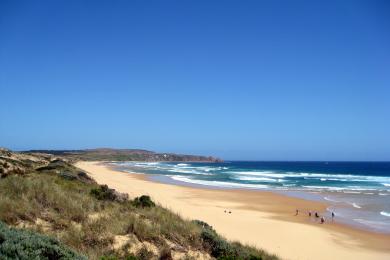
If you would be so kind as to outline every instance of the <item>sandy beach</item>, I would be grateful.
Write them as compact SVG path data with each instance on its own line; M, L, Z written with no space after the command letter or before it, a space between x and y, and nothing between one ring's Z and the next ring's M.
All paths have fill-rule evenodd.
M235 240L264 249L279 256L284 259L390 259L390 235L380 234L357 229L336 223L328 222L322 225L307 216L307 210L322 212L326 210L327 205L322 203L293 198L270 192L245 190L226 190L206 189L165 184L150 181L145 174L131 174L114 170L100 162L78 162L76 166L86 171L100 184L105 184L121 192L126 192L132 197L139 196L145 194L151 196L153 200L186 218L203 220L211 225L221 234L231 240ZM302 213L294 217L296 208Z

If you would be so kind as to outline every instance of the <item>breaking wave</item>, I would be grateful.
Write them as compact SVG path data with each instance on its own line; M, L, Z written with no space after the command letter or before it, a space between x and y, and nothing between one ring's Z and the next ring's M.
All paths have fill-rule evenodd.
M230 182L212 181L202 180L198 180L194 179L184 176L170 176L173 180L189 183L201 185L212 186L216 187L229 188L240 188L261 189L265 189L270 187L266 185L254 184L246 184Z
M388 217L390 217L390 213L388 212L383 211L379 213L382 215Z

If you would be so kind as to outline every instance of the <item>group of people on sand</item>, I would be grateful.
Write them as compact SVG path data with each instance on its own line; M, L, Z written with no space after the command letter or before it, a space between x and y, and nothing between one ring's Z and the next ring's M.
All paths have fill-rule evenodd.
M314 216L316 220L319 219L320 219L320 223L323 224L325 223L325 218L324 216L320 216L318 212L316 212L315 211ZM332 222L335 216L335 213L333 212L331 212L331 213ZM308 211L308 216L311 217L313 216L312 211ZM299 214L299 210L297 209L296 208L296 212L295 216L297 216Z

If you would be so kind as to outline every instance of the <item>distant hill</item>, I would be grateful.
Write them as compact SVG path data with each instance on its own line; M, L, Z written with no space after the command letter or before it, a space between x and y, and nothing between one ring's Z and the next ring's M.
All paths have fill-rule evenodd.
M51 155L66 157L73 160L80 160L97 161L101 160L108 161L167 161L200 162L221 162L221 159L209 156L189 155L178 154L170 153L159 153L151 151L139 149L121 149L101 148L96 149L74 150L32 150L22 152L28 154L34 153L53 154Z

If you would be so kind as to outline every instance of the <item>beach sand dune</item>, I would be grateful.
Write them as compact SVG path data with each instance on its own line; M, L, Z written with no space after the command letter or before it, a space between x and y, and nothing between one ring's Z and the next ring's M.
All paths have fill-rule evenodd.
M284 259L383 259L390 260L390 236L356 229L344 225L328 222L322 225L309 218L305 213L309 210L321 212L326 210L326 204L288 197L270 192L241 190L220 190L186 187L159 183L151 181L144 174L131 174L114 170L101 162L78 162L76 166L86 171L100 184L105 184L122 192L126 192L131 196L149 195L157 202L186 218L203 220L211 225L221 234L231 240L235 240L262 248L271 253L275 253ZM294 217L296 208L300 210L300 214Z

